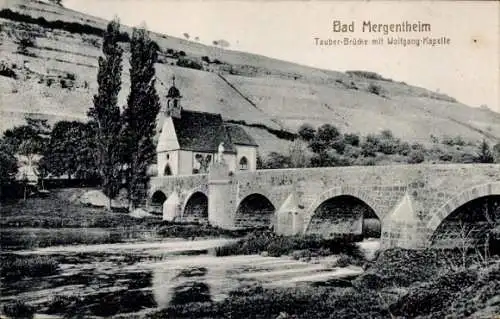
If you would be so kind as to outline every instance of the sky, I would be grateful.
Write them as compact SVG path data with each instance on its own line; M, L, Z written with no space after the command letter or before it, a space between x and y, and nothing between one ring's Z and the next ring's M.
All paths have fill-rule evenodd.
M211 45L213 40L224 39L230 43L229 49L254 53L315 67L340 71L353 70L365 70L377 72L388 78L447 94L470 106L485 105L500 113L500 1L479 2L457 1L430 2L362 1L349 2L339 1L289 1L189 0L63 0L65 7L107 19L118 16L122 24L136 26L145 23L149 30L182 38L184 33L188 33L192 38L199 37L201 43ZM431 24L430 32L383 33L363 32L362 27L364 21L374 24L398 24L404 21ZM451 41L446 45L395 46L387 44L387 39L393 37L402 37L406 39L438 38L445 37ZM326 46L316 45L315 38L336 40L345 38L370 40L384 36L384 45L342 45ZM354 32L333 32L333 20L348 24L354 22Z

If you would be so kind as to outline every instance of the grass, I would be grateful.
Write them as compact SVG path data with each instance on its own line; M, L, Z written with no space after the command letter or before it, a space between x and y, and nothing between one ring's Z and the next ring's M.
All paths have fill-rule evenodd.
M312 235L306 236L299 235L293 236L288 236L278 235L268 230L263 231L256 231L249 234L236 242L216 249L216 255L220 256L258 254L265 252L270 256L277 257L284 255L295 255L296 258L306 257L310 257L314 254L323 256L327 255L343 253L351 256L357 265L364 259L357 246L352 241L345 239L322 239L321 237Z
M246 234L249 230L226 230L208 225L193 224L182 224L164 221L154 217L139 219L134 218L125 213L108 211L103 208L89 207L74 203L69 200L72 194L71 190L53 190L47 198L32 198L4 204L0 208L0 245L6 250L30 249L61 245L118 243L131 240L167 238L192 238L223 237L236 238Z
M25 319L34 318L35 308L27 304L23 301L16 301L16 302L5 304L2 308L4 314L9 318L21 318Z
M102 208L88 207L71 203L69 200L61 198L57 195L58 190L54 190L47 198L30 198L24 201L22 200L12 203L3 204L0 208L0 228L12 227L53 228L80 228L78 227L93 228L100 227L104 228L134 226L141 224L147 225L158 221L158 219L150 218L139 220L123 213L113 212L108 211Z
M11 254L0 255L0 270L1 276L7 280L17 280L24 277L38 277L54 275L58 273L59 269L59 264L55 258L46 256L22 256Z
M0 241L3 249L9 250L26 249L31 249L62 245L91 244L118 243L123 241L124 234L117 231L112 231L104 229L67 228L65 229L47 229L40 228L36 229L0 229Z

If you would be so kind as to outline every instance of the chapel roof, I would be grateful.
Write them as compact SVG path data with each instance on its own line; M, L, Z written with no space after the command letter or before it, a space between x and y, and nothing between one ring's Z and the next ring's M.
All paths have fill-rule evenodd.
M236 151L229 134L220 114L192 111L182 109L180 118L172 117L173 123L177 137L180 149L202 152L218 153L218 145L222 142L224 143L225 153L236 153Z

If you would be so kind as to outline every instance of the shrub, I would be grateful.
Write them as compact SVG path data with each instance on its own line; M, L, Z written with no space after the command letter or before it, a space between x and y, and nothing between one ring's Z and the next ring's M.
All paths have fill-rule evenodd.
M210 63L210 60L208 56L204 56L200 59L203 61L207 63Z
M66 79L74 81L76 79L76 75L73 73L68 73L70 72L66 73Z
M412 150L409 155L408 162L410 164L415 164L422 163L425 159L424 154L422 151L416 150Z
M298 131L298 135L305 141L311 141L314 137L316 133L316 130L309 124L302 124Z
M197 62L187 59L179 59L176 64L177 66L189 68L198 70L202 70L203 68L203 66Z
M36 18L10 10L8 8L0 10L0 18L9 19L9 20L18 21L31 24L35 24L49 29L58 29L73 33L95 35L102 37L104 30L87 24L82 24L75 22L70 22L58 20L52 21L47 21L44 17L40 17ZM119 36L119 42L129 42L130 40L129 34L126 32L122 32Z
M372 83L370 83L368 87L368 92L369 92L376 95L380 95L382 90L380 86L376 84Z
M185 52L181 50L181 51L178 52L179 56L184 57L186 56L186 53Z
M360 138L358 134L350 133L346 133L348 134L344 134L344 142L353 146L359 146L360 142Z
M21 318L25 319L34 318L35 308L29 305L22 301L18 300L13 303L5 304L3 307L3 312L7 317L12 318Z
M0 63L0 75L7 77L14 78L12 79L17 79L17 75L15 71L4 63Z

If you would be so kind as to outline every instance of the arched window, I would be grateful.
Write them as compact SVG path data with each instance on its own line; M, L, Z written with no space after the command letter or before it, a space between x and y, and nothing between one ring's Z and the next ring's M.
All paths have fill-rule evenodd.
M248 168L248 161L246 157L242 157L239 162L239 169L242 170L247 170Z
M165 167L164 172L164 176L168 176L172 175L172 172L170 167L168 163Z

